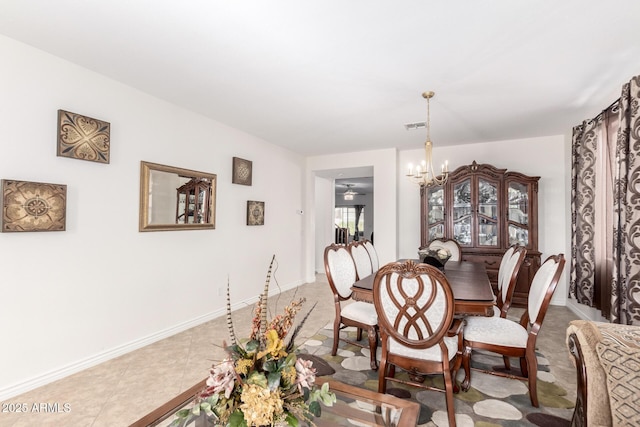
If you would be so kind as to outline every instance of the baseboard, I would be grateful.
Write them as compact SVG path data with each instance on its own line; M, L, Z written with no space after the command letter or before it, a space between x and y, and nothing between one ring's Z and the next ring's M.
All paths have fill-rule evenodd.
M601 315L600 311L592 307L589 307L583 304L578 304L574 299L568 299L566 305L571 311L577 315L580 319L585 320L604 322L608 322L608 320Z
M226 314L226 309L222 308L217 310L139 339L67 365L62 367L31 378L25 381L0 389L0 401L4 401L37 388L113 359L179 333L217 318ZM297 281L283 286L277 287L272 284L269 290L271 295L275 295L294 288L307 282ZM232 304L231 311L253 305L258 301L258 296Z

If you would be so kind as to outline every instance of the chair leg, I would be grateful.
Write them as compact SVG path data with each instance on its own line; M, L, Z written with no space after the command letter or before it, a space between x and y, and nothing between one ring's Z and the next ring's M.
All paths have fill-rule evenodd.
M362 339L362 328L357 328L357 341L361 341Z
M528 378L529 374L528 366L528 362L527 360L528 356L524 357L521 357L520 360L520 365L521 373L523 377Z
M383 357L380 364L378 372L378 393L382 393L382 394L386 393L386 372L387 368L386 359Z
M445 369L443 373L444 377L445 387L446 402L448 418L449 426L454 427L456 426L455 413L455 407L453 393L453 383L451 373L448 369Z
M507 356L503 356L504 365L506 370L509 371L510 371L511 367L510 362L510 358Z
M470 387L470 374L471 376L470 363L471 354L472 350L471 347L465 346L462 356L462 363L465 373L465 377L461 385L462 390L466 392Z
M334 322L333 333L334 334L332 351L331 355L334 356L337 354L337 350L339 341L340 325L340 318L338 317L337 316Z
M376 358L377 348L377 333L376 328L372 326L367 330L369 345L370 353L370 365L372 370L375 371L378 369L378 366Z
M462 360L462 358L460 354L455 355L454 363L451 369L451 376L453 384L453 393L457 394L460 391L460 387L458 386L457 379L457 374L461 366Z
M534 407L539 407L537 392L537 359L533 350L530 355L527 351L526 363L528 374L527 376L528 380L529 389L530 397L531 402Z

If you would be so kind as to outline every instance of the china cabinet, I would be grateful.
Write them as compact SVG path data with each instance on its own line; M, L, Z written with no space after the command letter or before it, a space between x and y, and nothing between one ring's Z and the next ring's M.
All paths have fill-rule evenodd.
M211 183L208 179L200 178L191 178L188 182L177 188L177 194L178 200L176 212L176 224L182 224L205 223L209 221L209 200L211 193Z
M527 247L527 255L520 271L513 299L513 304L521 307L526 305L529 287L534 274L540 266L540 253L538 249L537 197L539 177L534 177L497 168L487 164L478 164L474 161L471 165L460 167L450 174L446 183L442 186L421 187L421 247L427 246L430 241L437 238L448 238L455 239L461 247L463 260L485 263L493 286L497 284L498 270L502 256L509 246L518 243Z

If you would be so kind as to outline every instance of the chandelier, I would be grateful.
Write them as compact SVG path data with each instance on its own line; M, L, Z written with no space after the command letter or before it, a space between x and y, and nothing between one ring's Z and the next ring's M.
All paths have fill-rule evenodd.
M433 166L432 155L432 149L433 145L430 136L430 100L435 94L433 91L423 92L422 96L427 100L427 120L424 125L427 131L427 137L425 143L425 159L423 160L414 168L411 162L408 166L408 172L407 176L413 181L421 186L441 185L445 184L448 178L448 160L441 167L441 174L436 176ZM409 129L409 125L407 125L407 129Z

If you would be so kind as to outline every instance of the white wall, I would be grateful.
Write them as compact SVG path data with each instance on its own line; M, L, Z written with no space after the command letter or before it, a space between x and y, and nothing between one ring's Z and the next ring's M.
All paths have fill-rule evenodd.
M334 193L315 188L317 182L316 178L320 172L335 169L373 167L374 199L374 220L373 229L375 233L375 244L381 265L397 259L397 215L396 211L397 195L397 151L392 149L311 157L307 158L306 175L307 204L305 208L306 215L305 254L307 261L307 280L311 280L315 271L325 271L319 255L334 238L322 242L318 236L333 236L333 215L327 220L326 214L317 214L317 210L323 210L335 206ZM317 221L326 221L323 225Z
M533 176L540 176L538 197L539 207L539 249L542 254L542 261L551 254L564 253L567 261L571 254L569 244L566 239L567 232L566 213L569 208L567 194L568 188L565 184L565 169L569 163L566 159L565 140L563 135L554 136L458 146L443 147L436 145L433 151L435 165L439 165L448 159L450 172L461 166L471 164L474 160L478 163L484 163ZM420 199L419 188L402 176L408 163L416 164L416 160L424 157L424 150L399 151L400 174L398 179L399 185L399 229L398 236L400 257L414 257L420 244ZM564 305L566 300L569 267L565 266L565 271L551 304Z
M68 186L66 232L0 233L1 284L0 321L3 331L0 358L0 400L100 362L224 313L224 298L217 295L229 278L235 307L252 300L261 292L272 253L279 261L278 282L285 289L303 282L305 257L302 252L303 218L297 211L303 208L304 159L269 143L177 107L25 45L0 36L0 54L3 59L0 69L0 178L63 184ZM216 230L149 232L138 232L140 160L218 174ZM56 110L62 109L111 122L111 162L106 164L56 157ZM232 156L253 160L253 187L231 184ZM257 200L266 202L265 226L246 227L246 200ZM223 330L220 337L202 337L212 342L220 342L227 337Z
M314 189L315 191L315 211L306 213L307 219L313 222L315 231L313 236L316 236L318 250L315 251L314 262L315 269L314 271L321 274L325 274L324 261L324 253L323 248L327 246L334 241L334 229L327 227L327 224L333 224L334 218L334 199L335 187L333 179L316 176L314 177L315 185Z

